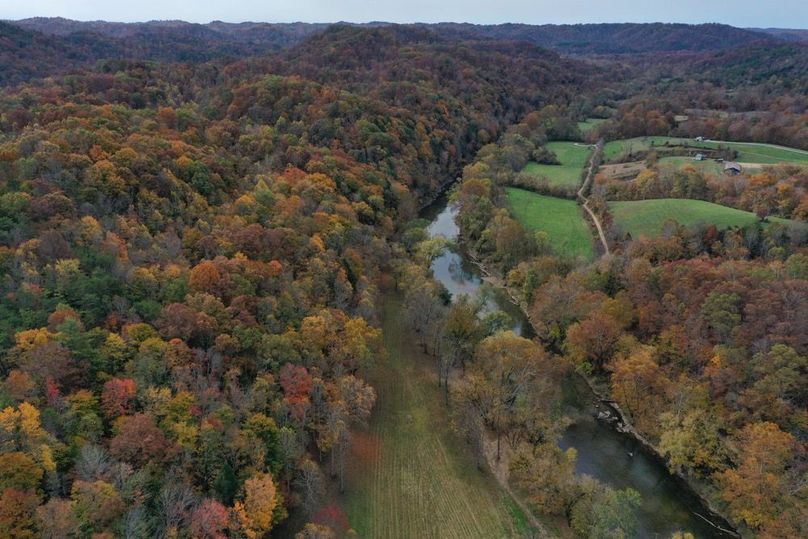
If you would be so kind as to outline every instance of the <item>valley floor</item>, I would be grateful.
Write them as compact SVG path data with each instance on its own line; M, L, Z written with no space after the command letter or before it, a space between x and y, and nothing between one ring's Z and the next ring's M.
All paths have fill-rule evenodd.
M351 524L361 538L490 538L531 536L526 517L489 472L479 471L473 457L449 428L450 420L430 362L416 346L413 336L401 324L398 302L388 299L383 327L389 357L370 378L378 393L378 400L368 430L355 434L344 503Z

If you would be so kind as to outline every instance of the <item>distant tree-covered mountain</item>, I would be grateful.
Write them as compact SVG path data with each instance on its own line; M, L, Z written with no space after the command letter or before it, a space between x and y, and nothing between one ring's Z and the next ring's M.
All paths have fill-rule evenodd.
M115 41L100 35L93 35L88 39L86 34L78 33L62 36L49 36L8 23L0 22L0 84L5 85L65 71L80 65L86 65L103 56L115 56L121 54L121 50Z
M0 22L0 84L16 83L89 65L100 59L122 59L196 63L225 58L235 59L264 54L297 44L309 36L326 28L326 24L280 24L249 23L233 24L215 22L203 25L177 21L159 21L143 23L112 23L101 21L83 22L57 18L36 18L10 22Z
M459 53L462 61L464 54L507 55L516 50L520 58L530 50L525 45L544 47L565 55L612 55L636 64L638 55L651 55L639 61L658 61L657 54L681 53L687 62L701 54L725 52L727 61L737 63L740 57L747 56L746 70L789 69L792 63L799 67L801 49L785 44L799 34L780 34L774 31L755 31L718 24L619 24L531 25L520 24L478 25L453 23L398 25L380 22L360 25L342 23L331 34L327 30L334 25L300 23L278 24L248 22L235 24L216 21L206 24L197 24L180 21L153 21L140 23L86 22L57 18L34 18L0 23L0 84L7 85L91 65L101 59L117 59L188 63L198 63L216 60L238 60L281 53L278 57L285 70L305 76L313 61L318 61L317 74L343 72L339 77L361 78L380 61L392 65L398 53L415 54L424 61L423 46L442 47L440 57L445 59L453 44L466 43ZM406 80L401 71L390 69L386 74L397 80ZM418 51L407 49L417 43ZM408 76L419 76L407 70Z
M138 23L127 23L100 21L77 21L61 18L31 18L12 22L14 24L30 30L52 35L65 36L77 33L91 32L112 38L127 39L142 39L152 36L170 36L177 40L194 39L225 43L238 43L251 45L257 47L278 48L298 43L310 35L324 30L330 24L322 23L258 23L254 22L230 23L215 21L205 24L199 24L173 20L169 21L153 21Z
M808 42L808 29L791 29L769 28L755 28L750 30L752 30L775 37L779 39L787 41Z
M466 33L490 38L525 41L571 54L619 54L645 52L718 50L747 44L767 38L759 33L722 24L703 24L699 25L654 23L649 24L631 23L557 25L538 25L516 24L482 25L444 23L435 26L447 32Z

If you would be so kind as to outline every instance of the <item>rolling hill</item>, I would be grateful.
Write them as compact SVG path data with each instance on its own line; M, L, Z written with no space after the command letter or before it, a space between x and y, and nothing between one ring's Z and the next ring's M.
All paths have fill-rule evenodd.
M320 32L330 25L296 23L288 24L243 23L237 24L214 22L204 25L175 21L155 21L144 23L114 23L102 21L83 22L57 18L36 18L17 21L0 22L0 85L13 84L89 66L102 59L119 59L173 62L200 63L218 59L235 59L262 55L298 44L314 33Z
M126 23L99 21L77 21L61 18L32 18L5 22L0 27L0 41L4 46L0 56L0 85L63 72L76 67L89 65L100 59L120 58L169 62L203 62L223 58L236 59L263 55L296 46L317 35L325 33L331 24L288 23L284 24L254 22L228 23L216 21L204 25L180 21L153 21L138 23ZM522 24L480 25L452 23L401 25L376 22L360 25L341 23L342 27L350 26L364 30L395 26L400 39L404 32L403 28L419 41L427 34L434 40L453 42L486 41L527 43L573 55L627 55L645 53L686 52L697 53L732 50L757 44L762 49L791 40L790 34L785 37L717 24L692 25L680 24L632 24L526 25ZM783 61L779 60L772 65L781 66ZM778 52L778 59L786 53Z
M774 36L721 24L702 24L698 25L653 23L614 23L606 24L540 25L514 24L480 25L446 23L435 25L442 30L486 37L492 39L525 41L570 54L629 54L645 52L690 51L703 51L727 49L764 40L774 40Z
M656 236L662 233L667 221L675 221L686 227L692 227L700 225L714 225L720 229L747 226L758 221L757 216L753 213L701 200L672 199L654 199L630 201L609 202L609 208L616 224L623 232L630 233L634 239L644 235ZM772 217L768 221L785 225L796 224L796 221Z
M808 29L792 29L770 28L752 28L748 29L751 30L768 35L773 36L779 39L787 41L808 42Z

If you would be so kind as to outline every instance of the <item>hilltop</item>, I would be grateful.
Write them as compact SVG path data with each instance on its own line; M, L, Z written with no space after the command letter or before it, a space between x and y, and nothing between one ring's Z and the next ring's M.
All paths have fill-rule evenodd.
M0 55L0 84L16 83L90 65L101 59L131 59L153 61L195 63L263 56L294 47L324 33L334 25L322 23L271 23L257 22L227 23L218 21L202 24L174 20L131 23L99 21L77 21L61 18L30 18L17 21L0 22L0 40L6 47ZM615 55L624 56L643 53L699 53L729 50L754 45L794 42L794 34L769 30L755 31L719 24L642 24L630 23L608 24L546 25L510 24L482 25L451 23L398 25L382 22L363 24L338 23L339 27L373 29L395 27L400 39L405 31L414 36L431 35L431 40L501 42L524 42L569 55Z

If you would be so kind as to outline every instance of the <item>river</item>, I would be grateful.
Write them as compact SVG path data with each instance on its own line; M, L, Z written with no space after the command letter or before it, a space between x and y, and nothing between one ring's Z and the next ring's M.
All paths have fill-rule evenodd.
M648 453L632 438L595 419L595 397L583 379L576 375L570 375L562 389L567 412L575 421L565 432L560 442L562 448L574 447L577 452L577 473L589 475L614 488L632 487L642 495L637 537L668 539L676 531L689 531L699 538L728 537L705 522L693 513L709 514L700 501L678 478L672 476L656 456ZM461 252L448 250L432 263L433 276L444 285L454 297L463 293L475 298L485 288L478 268L465 259ZM455 221L456 210L448 206L445 199L441 199L423 212L424 217L431 221L427 231L431 237L442 236L448 239L456 239L460 233ZM509 301L502 290L487 293L486 309L492 310L499 309L509 314L514 322L514 332L529 338L535 335L521 311Z

